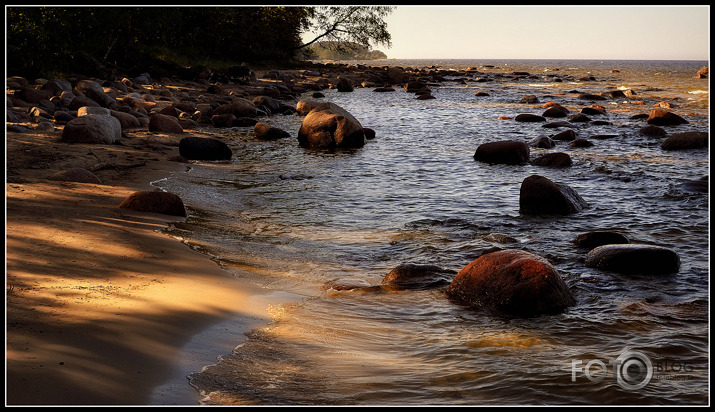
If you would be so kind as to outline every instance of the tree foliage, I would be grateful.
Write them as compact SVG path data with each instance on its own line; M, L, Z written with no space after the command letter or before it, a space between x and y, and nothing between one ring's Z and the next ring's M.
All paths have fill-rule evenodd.
M301 35L309 30L326 32L321 37L328 39L348 39L364 45L371 41L389 44L390 38L382 19L389 8L377 7L108 7L45 7L15 6L6 8L7 73L37 76L55 73L87 72L93 68L120 68L126 71L139 73L156 64L177 65L185 67L223 61L228 65L242 62L261 63L288 61L295 58L302 47Z
M369 48L359 44L350 42L326 42L317 42L308 47L310 59L321 60L369 60L386 59L387 57L384 53L378 50L370 50Z

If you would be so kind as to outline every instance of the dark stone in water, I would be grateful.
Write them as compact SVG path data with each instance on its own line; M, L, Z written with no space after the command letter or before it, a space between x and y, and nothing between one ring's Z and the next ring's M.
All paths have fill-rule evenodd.
M572 166L573 163L571 157L567 153L559 152L554 153L549 153L532 160L531 164L538 166L559 168L568 167Z
M445 286L449 284L457 272L453 270L445 269L435 265L426 265L410 264L409 263L399 265L386 275L382 282L382 286L388 286L393 289L406 289L417 290Z
M522 250L509 249L486 254L478 258L462 269L454 278L447 289L448 297L459 304L491 310L518 317L532 317L547 314L557 314L563 312L566 308L575 304L575 300L559 273L547 260L540 256Z
M680 185L680 188L688 192L697 193L708 193L709 189L709 176L704 176L697 180L693 180L685 182Z
M578 212L588 207L587 202L579 196L575 190L564 184L556 183L543 176L533 175L526 178L522 183L520 190L520 196L519 200L520 212L526 214L552 214L567 215Z
M680 259L676 252L664 247L640 244L610 244L597 247L589 252L585 257L585 266L625 274L634 274L657 275L676 273L680 266Z
M659 109L655 109L650 112L647 122L649 124L661 126L666 125L677 125L689 123L685 119L674 113L665 110Z
M530 114L520 114L515 117L515 121L520 122L542 122L547 120L542 116Z
M709 134L706 132L684 132L671 135L660 145L663 150L682 150L704 148L708 147Z
M530 150L527 144L523 142L508 140L481 144L477 149L474 155L474 159L478 161L497 164L506 164L515 165L526 164L529 160Z
M594 146L594 144L586 139L581 138L577 138L570 143L569 146L573 148L582 148Z
M611 244L625 244L629 243L628 239L624 236L616 232L608 231L593 231L585 233L579 235L575 238L574 242L578 247L592 249L596 247Z
M646 136L655 137L663 137L667 135L666 131L660 127L651 125L649 125L640 129L639 133Z
M568 141L573 141L577 136L575 131L569 129L558 133L552 137L553 140Z
M553 122L550 122L546 124L542 125L542 127L547 128L556 128L563 127L576 128L576 126L569 122L565 121L557 121Z

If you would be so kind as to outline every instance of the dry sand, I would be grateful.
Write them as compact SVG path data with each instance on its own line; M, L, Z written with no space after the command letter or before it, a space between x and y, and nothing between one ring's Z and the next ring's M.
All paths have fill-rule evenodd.
M189 386L184 374L229 351L243 339L243 333L270 321L268 306L274 298L263 290L231 276L216 263L161 231L169 221L185 219L117 207L133 191L152 189L150 182L185 170L185 164L165 160L179 152L175 144L164 145L181 137L139 131L118 145L71 144L59 142L60 131L32 133L6 133L6 405L113 405L196 404L200 396ZM104 184L73 183L47 180L54 172L72 167L92 169Z

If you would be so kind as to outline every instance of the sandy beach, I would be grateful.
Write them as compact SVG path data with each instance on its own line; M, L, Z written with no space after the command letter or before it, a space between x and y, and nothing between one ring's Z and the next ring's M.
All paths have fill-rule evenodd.
M161 231L179 217L135 211L117 207L128 195L138 190L151 190L151 182L186 169L186 164L165 160L179 152L175 145L150 144L148 136L174 138L146 132L124 138L121 145L61 144L58 132L32 132L6 134L6 405L110 405L197 404L199 397L184 378L187 371L233 349L246 331L268 323L270 297L264 291L232 277L215 262ZM103 184L78 183L48 180L48 175L74 166L94 170Z

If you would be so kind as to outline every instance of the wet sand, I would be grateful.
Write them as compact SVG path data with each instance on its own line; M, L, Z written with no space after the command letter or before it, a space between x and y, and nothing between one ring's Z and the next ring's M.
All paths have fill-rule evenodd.
M135 133L118 145L69 144L59 142L59 131L6 134L6 405L112 405L197 404L199 397L184 378L187 371L232 349L242 339L245 332L269 322L267 307L272 297L259 288L235 278L208 257L193 250L179 240L159 231L180 217L134 211L117 207L128 195L138 190L152 190L151 182L186 170L186 164L166 160L179 152L177 146L151 143L157 133ZM53 173L72 167L92 168L103 184L76 183L48 180ZM178 136L158 136L170 140Z

